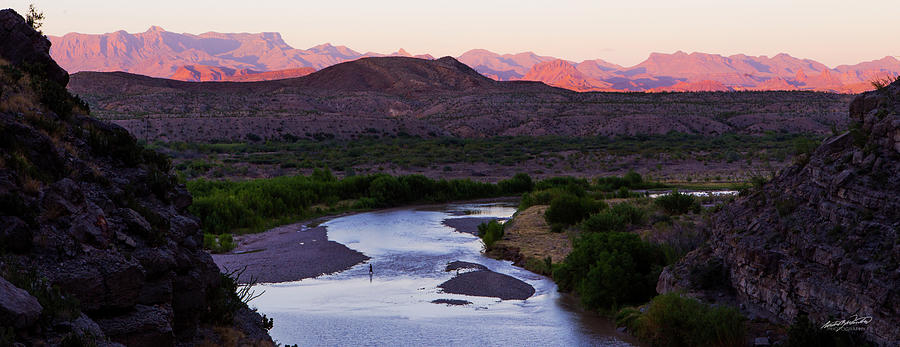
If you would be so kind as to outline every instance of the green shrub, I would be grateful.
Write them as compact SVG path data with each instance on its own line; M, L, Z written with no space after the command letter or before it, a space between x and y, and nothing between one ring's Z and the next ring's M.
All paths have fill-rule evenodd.
M191 213L200 217L205 232L216 234L235 232L260 231L274 224L312 217L325 213L334 213L331 209L316 210L310 207L319 204L333 205L340 200L357 200L350 208L359 209L396 206L402 204L418 202L441 202L499 196L503 193L497 184L477 182L468 179L456 180L434 180L421 175L393 176L382 174L358 175L338 180L327 170L315 170L311 176L285 176L266 179L258 179L235 182L198 179L187 183L187 187L195 199L190 208Z
M534 187L534 183L529 175L522 173L518 173L510 179L498 181L498 185L499 189L505 194L520 194L526 192L530 192Z
M599 212L588 217L582 224L582 228L586 231L597 232L624 231L628 225L643 225L645 218L645 211L629 203L613 204L611 208L602 210Z
M619 232L607 232L605 233L586 233L575 241L573 251L568 255L563 263L554 270L553 276L561 291L576 291L581 297L582 302L588 309L602 309L611 308L624 304L644 302L654 295L658 276L665 263L665 257L659 247L641 240L636 234Z
M744 322L745 318L735 309L731 307L706 305L692 298L683 297L675 292L656 296L649 304L645 314L641 314L632 309L623 309L617 316L617 322L626 326L638 337L654 346L740 346L744 344L745 330Z
M217 238L215 234L208 233L204 233L203 236L203 248L205 249L212 250L217 248L218 244Z
M552 276L553 269L552 258L549 256L541 259L534 257L530 257L525 260L524 268L532 272L543 275L548 276Z
M578 197L574 195L565 194L557 197L552 200L549 207L545 213L545 218L549 224L556 224L573 225L587 218L589 215L598 211L606 206L605 202L595 200L587 197Z
M660 207L669 214L677 215L686 213L692 211L698 213L700 209L699 203L693 195L680 193L678 190L674 190L672 193L658 197L655 201L655 204Z
M534 188L538 190L544 190L554 188L566 188L570 193L581 196L576 192L584 192L590 185L586 179L567 176L562 177L553 177L542 180L537 183Z
M207 309L202 316L205 321L222 325L233 325L234 315L237 310L247 307L246 302L238 295L239 287L237 280L241 273L236 271L232 271L227 273L220 273L219 279L217 285L207 291Z
M539 190L524 194L523 195L518 208L519 210L523 210L535 205L549 205L551 201L557 197L568 194L563 189L557 188L550 188L552 189Z
M629 197L633 194L625 194L622 192L628 192L632 189L662 188L666 186L660 183L645 181L641 176L641 175L631 170L622 177L613 176L607 177L600 177L595 180L594 189L599 191L608 192L619 191L620 197Z
M504 225L499 223L495 220L488 223L481 223L478 227L479 236L481 237L487 249L490 249L496 241L500 240L504 235Z
M632 204L627 202L612 205L611 210L618 215L623 217L627 224L636 225L644 225L646 218L646 211Z
M556 224L552 224L551 227L550 232L553 233L561 233L565 231L567 227L567 225L560 223L554 223Z
M619 215L611 209L604 209L598 213L593 214L582 223L582 228L584 231L597 232L622 231L626 228L626 222L624 217Z
M232 250L236 247L236 243L234 242L232 234L223 234L219 235L207 233L204 233L203 240L203 245L204 249L207 249L214 253L223 253L228 252Z

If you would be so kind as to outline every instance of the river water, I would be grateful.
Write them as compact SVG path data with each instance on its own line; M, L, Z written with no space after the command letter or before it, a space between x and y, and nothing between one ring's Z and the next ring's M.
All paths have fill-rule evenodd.
M275 327L269 332L278 343L306 346L628 346L632 339L616 331L612 321L579 310L574 298L559 293L551 280L514 266L510 262L491 259L482 255L483 243L473 235L457 232L440 222L446 219L474 214L484 217L509 218L515 211L514 207L500 203L450 205L429 209L401 209L360 214L337 218L325 223L329 239L366 254L371 260L340 273L294 282L257 285L253 290L265 293L250 303L260 311L275 320ZM447 262L461 260L482 264L494 271L518 278L535 287L536 294L527 300L506 300L443 293L436 287L456 274L444 271ZM469 301L472 305L456 306L430 303L436 299L457 299ZM369 263L374 268L374 276L369 276Z

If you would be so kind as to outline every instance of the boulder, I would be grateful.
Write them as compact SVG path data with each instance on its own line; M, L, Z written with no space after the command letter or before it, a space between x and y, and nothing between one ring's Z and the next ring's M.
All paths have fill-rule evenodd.
M5 279L0 276L0 325L5 326L11 326L18 329L26 328L32 326L40 316L43 309L36 298L31 295L26 291L17 287Z

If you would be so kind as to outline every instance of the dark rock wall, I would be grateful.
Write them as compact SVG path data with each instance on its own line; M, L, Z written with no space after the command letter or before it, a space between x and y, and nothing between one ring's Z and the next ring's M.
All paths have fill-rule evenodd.
M0 277L0 323L15 327L13 340L30 344L58 345L64 338L86 338L102 345L119 343L130 346L164 346L202 342L221 343L215 329L231 329L241 342L252 345L272 345L260 316L244 307L233 314L243 322L221 322L221 317L210 317L211 307L220 304L213 293L223 285L222 278L210 255L201 249L202 237L198 220L186 212L192 197L174 180L168 158L140 147L124 129L77 113L61 118L42 105L29 85L4 70L0 80L0 104L7 105L14 96L31 101L24 111L0 110L0 271L9 281ZM49 42L25 24L21 16L10 10L0 11L0 55L16 69L29 64L41 64L46 79L64 84L69 76L48 57ZM12 279L27 290L15 287ZM45 306L37 305L36 296Z
M850 116L856 123L848 132L825 140L810 156L801 158L798 164L785 170L762 188L726 207L711 219L709 247L694 252L662 274L657 288L661 292L692 288L689 272L713 258L722 259L727 267L730 284L743 302L759 308L774 319L789 323L801 312L808 313L814 321L825 322L830 318L847 319L856 314L874 318L864 332L867 338L882 345L900 346L900 248L898 231L900 227L900 80L887 87L859 95L850 105Z

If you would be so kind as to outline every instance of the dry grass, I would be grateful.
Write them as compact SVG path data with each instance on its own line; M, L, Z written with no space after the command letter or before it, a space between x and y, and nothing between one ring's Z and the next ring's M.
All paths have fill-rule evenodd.
M27 96L24 94L16 93L9 97L0 99L0 111L5 112L26 113L38 108L34 101L34 98Z
M518 248L520 253L525 259L529 258L544 259L550 256L553 263L561 263L572 250L571 242L565 233L550 233L550 227L544 219L544 214L548 206L544 205L536 205L517 213L515 217L509 222L505 229L505 234L503 239L495 243L494 247L503 247Z
M21 177L23 183L22 187L25 192L31 194L37 194L42 187L42 183L39 180L26 176Z

